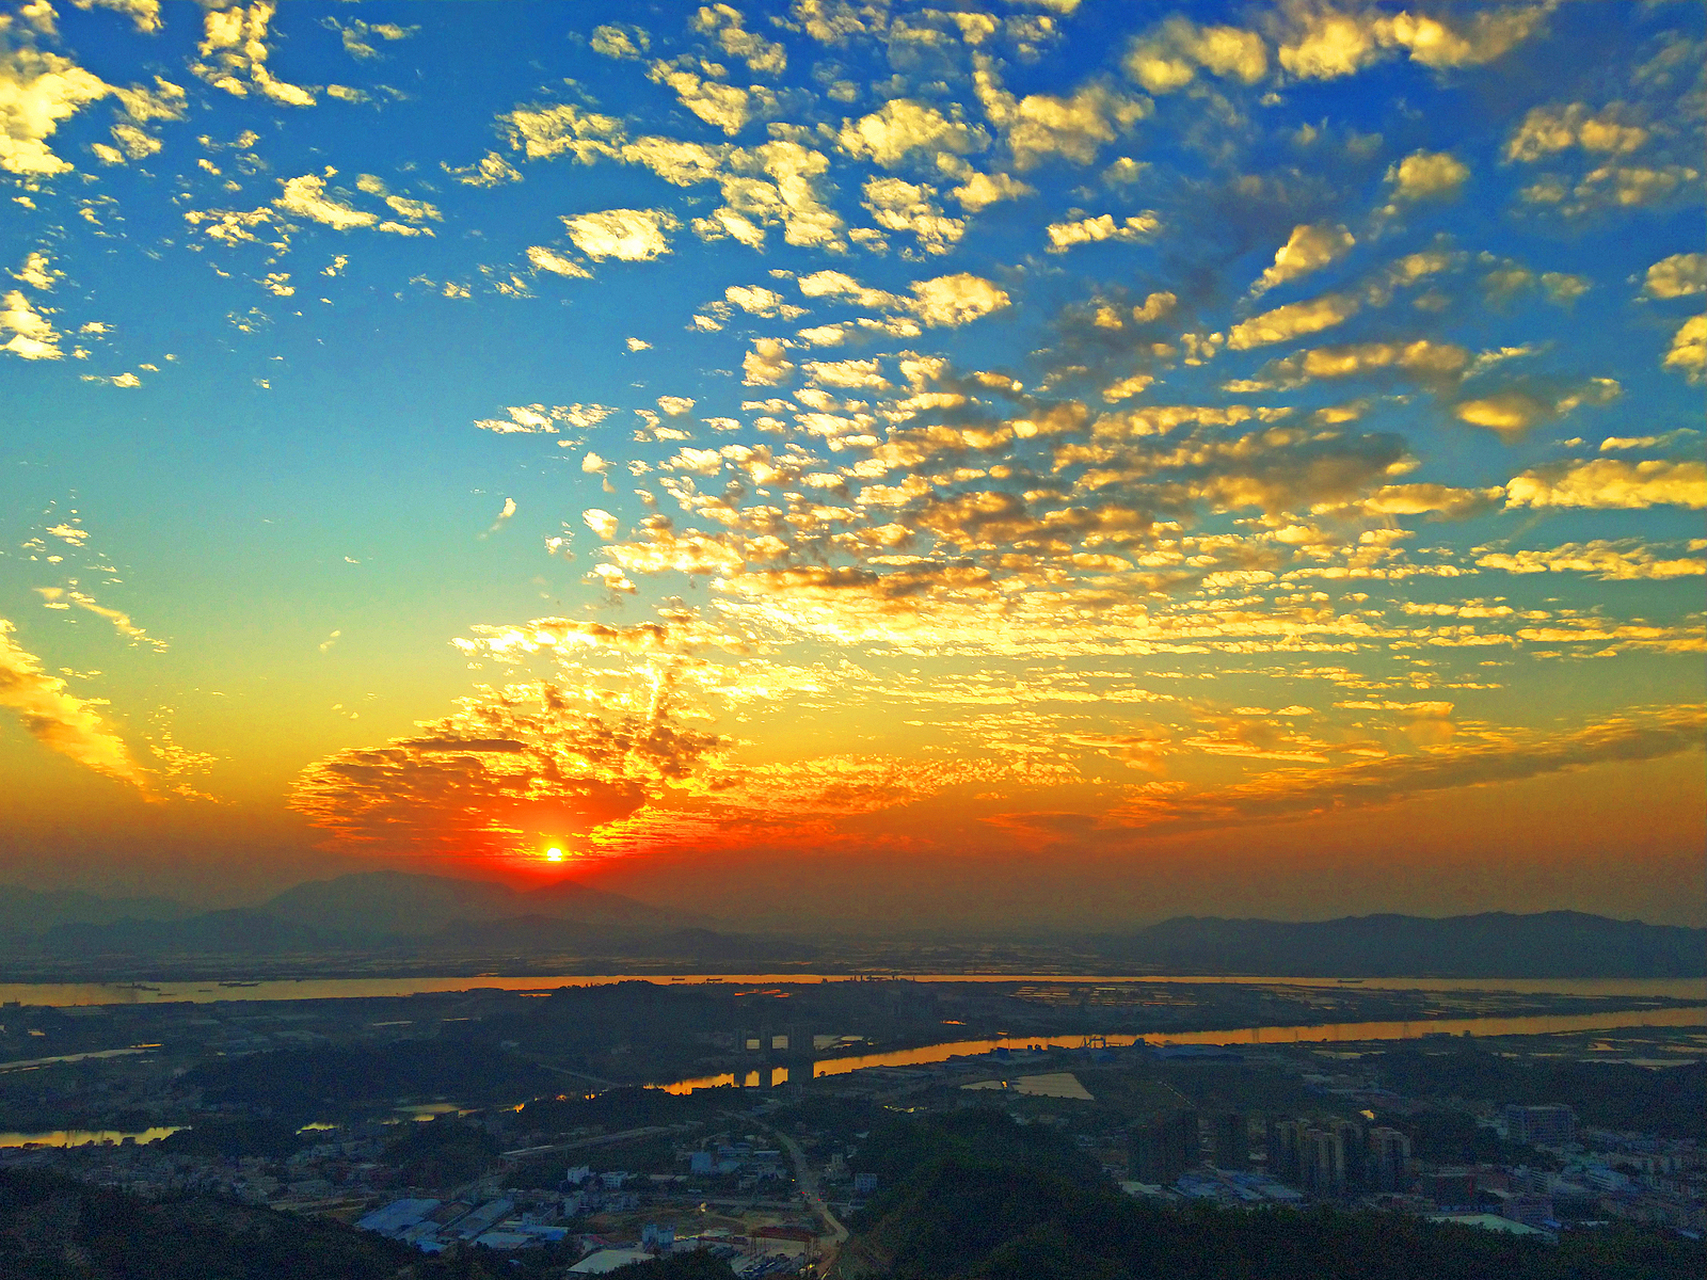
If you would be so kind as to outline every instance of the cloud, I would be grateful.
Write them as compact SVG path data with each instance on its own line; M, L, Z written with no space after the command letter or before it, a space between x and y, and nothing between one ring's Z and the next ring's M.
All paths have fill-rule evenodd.
M526 251L530 264L538 271L544 271L571 278L592 278L592 273L575 261L545 246L529 246Z
M1360 3L1343 9L1326 4L1293 4L1286 7L1277 60L1288 73L1301 79L1332 79L1354 74L1392 52L1406 50L1411 60L1435 69L1482 65L1496 60L1541 28L1551 3L1521 4L1479 9L1466 16L1445 11L1439 17L1405 11L1393 15Z
M1444 519L1465 519L1487 514L1497 509L1506 492L1502 485L1483 489L1465 489L1433 483L1384 485L1357 505L1364 511L1376 515L1429 515Z
M105 97L113 89L100 78L77 64L50 51L40 50L27 40L14 45L4 28L0 28L0 169L24 177L49 177L71 171L73 166L53 152L47 143L61 124L89 104Z
M1018 98L1003 87L994 60L982 53L975 56L974 90L990 121L998 127L1016 168L1023 172L1056 158L1082 164L1093 163L1103 145L1113 141L1153 111L1148 99L1130 97L1101 84L1087 84L1069 96L1038 94Z
M625 261L650 261L666 255L671 251L665 233L678 227L678 220L669 211L661 209L614 209L563 218L568 235L578 249L597 262L612 258Z
M1266 269L1251 291L1251 297L1259 296L1270 289L1313 272L1345 255L1355 244L1355 238L1345 227L1323 223L1297 225L1286 242L1276 253L1273 265Z
M283 194L273 202L276 207L341 231L374 226L381 221L377 214L357 208L326 194L324 177L308 174L282 181Z
M201 60L191 65L195 74L212 86L239 97L247 96L251 87L273 101L287 106L310 107L317 101L309 89L276 79L266 65L270 51L265 39L277 5L259 0L246 9L240 6L208 10L204 15L204 35L197 51Z
M1448 746L1315 770L1272 770L1245 784L1193 793L1141 792L1125 805L1104 816L1104 827L1204 829L1292 819L1400 802L1413 797L1575 771L1598 764L1656 759L1699 749L1707 719L1699 705L1658 709L1636 708L1568 730L1508 732L1490 741L1456 741Z
M1679 370L1691 384L1700 384L1707 375L1707 315L1698 315L1685 320L1676 332L1662 363L1664 367Z
M1547 572L1574 572L1592 575L1602 581L1666 579L1707 574L1707 559L1676 557L1664 559L1656 557L1651 549L1630 543L1597 540L1587 543L1569 543L1547 550L1521 550L1513 553L1491 552L1477 558L1478 567L1520 575Z
M964 155L987 149L989 137L980 127L966 124L957 107L948 115L925 103L904 97L890 100L877 111L857 120L845 119L838 135L838 146L854 159L868 159L885 168L896 168L912 156L921 154L929 160L942 155Z
M1199 69L1249 85L1260 82L1268 73L1268 48L1259 34L1230 26L1201 26L1177 14L1133 40L1122 62L1125 71L1151 94L1171 93L1190 83Z
M620 60L637 60L650 49L650 37L643 28L626 24L605 24L594 27L589 40L589 47L595 52L609 58Z
M1642 290L1646 296L1667 299L1694 295L1707 292L1707 253L1678 253L1665 258L1649 267Z
M50 256L44 251L33 251L28 254L18 270L12 273L14 278L34 289L42 291L51 291L58 280L63 278L63 273L54 269Z
M957 273L917 282L909 286L914 295L910 308L925 325L935 327L958 327L1008 307L1010 303L1010 295L989 280L969 273Z
M1700 509L1707 506L1707 463L1694 460L1654 460L1634 461L1600 459L1560 463L1530 470L1512 479L1507 486L1509 506L1643 509L1658 505L1674 505Z
M748 314L769 318L794 319L807 313L805 309L787 303L781 294L761 286L730 286L725 289L725 300Z
M499 434L556 433L562 424L575 429L586 429L596 425L618 411L614 407L595 403L587 404L578 403L567 406L548 406L541 404L506 407L507 419L476 420L474 426Z
M1243 350L1286 341L1333 327L1356 315L1361 306L1359 299L1349 294L1332 294L1277 308L1234 326L1229 333L1226 346L1233 350Z
M1036 194L1035 188L1004 173L987 173L977 172L950 193L968 213L977 213L995 203Z
M1535 425L1556 420L1583 404L1605 405L1621 395L1620 385L1612 379L1597 378L1589 380L1562 394L1519 387L1478 398L1461 401L1453 406L1453 414L1462 421L1492 430L1508 440L1519 438Z
M1147 211L1139 215L1127 217L1122 225L1110 213L1073 221L1049 224L1044 230L1050 242L1048 253L1062 253L1076 245L1110 240L1131 242L1149 239L1160 227L1160 221L1153 212Z
M445 171L465 185L483 188L489 188L522 180L522 175L503 157L495 151L490 152L475 164L456 169L447 164L442 164Z
M1229 390L1250 391L1299 386L1316 379L1366 376L1386 372L1400 372L1423 382L1454 383L1470 361L1469 353L1455 344L1419 339L1408 342L1365 343L1313 349L1267 365L1262 378L1227 384Z
M745 89L700 76L692 71L660 61L653 64L648 76L655 81L668 85L687 109L704 121L732 136L741 131L753 117L775 100L772 94L757 85Z
M743 15L727 3L717 3L701 7L690 21L691 29L712 39L725 54L743 60L754 73L779 76L786 70L787 56L783 46L745 29Z
M1431 152L1419 150L1409 155L1389 168L1385 178L1392 188L1392 197L1395 203L1413 203L1419 201L1445 201L1457 198L1469 176L1469 168L1449 152Z
M46 673L37 657L20 647L14 639L15 626L0 618L0 704L18 712L25 730L42 744L91 769L147 791L147 778L131 758L128 748L92 705L70 693L65 680Z
M785 357L789 344L782 339L757 338L743 360L744 386L774 386L786 384L796 366Z
M921 249L928 254L939 255L947 253L958 244L966 229L966 221L946 216L934 200L936 189L924 184L914 185L894 176L867 179L863 188L863 203L879 226L889 230L909 232L915 236Z
M455 715L417 724L417 732L391 739L381 747L344 749L306 768L298 778L289 800L292 807L337 841L351 846L468 858L513 855L551 839L590 833L629 818L701 769L719 740L680 723L674 673L668 666L642 664L622 689L600 689L587 680L542 681L466 698Z
M159 0L72 0L74 7L86 11L96 7L107 9L131 18L137 31L153 35L163 29Z
M1640 149L1650 137L1647 128L1621 122L1619 117L1628 108L1612 106L1596 114L1584 102L1561 106L1542 106L1531 109L1506 142L1505 157L1509 162L1530 163L1574 147L1596 153L1623 154Z
M63 354L59 346L61 336L46 317L37 311L21 290L11 290L0 299L0 335L10 333L10 338L0 346L0 350L25 360L59 360Z

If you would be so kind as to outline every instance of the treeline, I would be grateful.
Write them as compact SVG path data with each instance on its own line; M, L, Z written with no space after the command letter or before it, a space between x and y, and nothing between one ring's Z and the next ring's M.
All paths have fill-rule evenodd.
M203 1107L239 1106L254 1112L309 1121L337 1121L351 1117L358 1109L410 1097L453 1097L466 1104L501 1103L560 1091L562 1078L502 1049L475 1041L434 1038L370 1045L332 1046L271 1051L201 1063L183 1076L184 1087L201 1089Z
M326 1280L499 1280L541 1280L574 1259L543 1250L529 1251L512 1260L473 1248L428 1258L412 1248L328 1219L296 1216L207 1195L184 1195L153 1201L108 1188L91 1187L43 1170L0 1169L0 1275L9 1280Z
M1699 1062L1658 1069L1623 1063L1599 1063L1554 1059L1505 1057L1468 1045L1447 1053L1426 1053L1419 1047L1407 1046L1363 1057L1360 1063L1384 1083L1407 1096L1423 1098L1456 1097L1506 1103L1539 1104L1562 1103L1573 1108L1584 1126L1707 1140L1707 1064Z
M857 1232L843 1252L842 1272L848 1277L885 1276L892 1280L1134 1280L1445 1280L1675 1280L1702 1275L1707 1259L1702 1243L1629 1227L1570 1234L1556 1245L1394 1214L1311 1210L1235 1211L1206 1206L1170 1209L1121 1194L1086 1156L1049 1130L1015 1124L1004 1112L980 1108L948 1116L896 1118L874 1129L857 1156L857 1168L879 1175L881 1190L853 1225Z

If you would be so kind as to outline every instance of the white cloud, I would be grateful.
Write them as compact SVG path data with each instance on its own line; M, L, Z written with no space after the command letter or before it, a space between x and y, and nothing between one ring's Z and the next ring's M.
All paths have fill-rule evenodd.
M888 230L909 232L916 237L920 249L929 254L940 255L949 252L963 237L966 226L964 220L947 217L934 200L936 189L926 184L915 185L894 177L876 177L865 181L863 203L879 226Z
M648 261L667 255L671 250L665 233L680 225L674 215L663 209L614 209L563 218L569 236L578 249L597 262L611 257L625 261Z
M785 356L789 345L785 340L765 338L754 339L752 348L743 358L744 385L752 386L771 386L782 385L788 381L795 367Z
M1192 80L1200 67L1218 76L1253 84L1264 78L1268 70L1268 47L1259 34L1230 26L1201 26L1182 16L1173 16L1133 41L1123 61L1124 69L1150 93L1163 94L1182 88Z
M282 181L283 194L272 203L280 209L344 231L377 225L380 220L377 214L355 208L347 203L327 195L323 177L308 174Z
M15 175L48 177L70 171L73 166L54 153L46 143L61 124L85 106L106 96L113 89L97 76L68 59L25 43L13 47L0 37L0 168Z
M1100 84L1088 84L1068 97L1042 94L1018 98L1003 87L994 61L985 54L975 56L974 89L991 122L1000 129L1017 169L1024 171L1057 157L1084 165L1093 162L1101 148L1150 114L1152 107L1147 99L1127 96Z
M1010 295L989 280L969 273L958 273L917 282L911 285L914 298L910 308L925 325L935 327L957 327L1010 306Z
M1311 273L1339 259L1355 245L1355 238L1345 227L1325 224L1300 224L1294 228L1287 241L1276 253L1273 265L1267 268L1250 292L1254 298L1272 288Z
M10 338L0 346L0 350L26 360L59 360L63 354L59 347L60 335L46 317L36 311L30 300L19 290L12 290L0 298L0 335L11 333Z
M210 85L240 97L248 96L251 86L269 99L284 105L306 107L315 105L316 99L309 89L276 79L266 65L270 51L265 39L277 5L264 0L258 0L246 9L240 6L208 10L204 16L204 36L197 50L202 61L193 64L192 70Z
M591 278L591 273L572 259L544 246L529 246L526 251L530 264L538 271L544 271L571 278Z
M779 75L786 70L786 51L783 46L745 29L743 15L727 3L718 3L701 7L690 22L692 29L701 34L711 37L724 53L744 61L752 71L758 74Z
M1535 469L1513 478L1507 485L1509 506L1643 509L1657 505L1675 505L1698 509L1707 507L1707 463L1697 461L1596 459L1592 461L1563 463Z
M1159 229L1159 220L1153 212L1147 211L1138 215L1127 217L1123 223L1117 223L1113 215L1105 214L1073 221L1049 224L1045 229L1050 242L1048 253L1062 253L1076 245L1106 241L1120 241L1131 242L1146 239Z
M841 148L852 157L869 159L886 168L895 168L916 152L928 160L944 154L963 155L983 150L989 145L988 135L979 127L966 124L957 114L947 115L930 105L916 100L900 98L885 103L881 109L860 119L844 121L837 139Z
M806 313L807 309L787 303L781 294L760 286L729 286L725 291L725 300L748 314L769 318L794 319Z
M163 27L159 0L72 0L74 7L86 11L94 7L104 8L130 17L138 31L150 34L158 33Z
M1663 362L1664 367L1680 371L1692 385L1701 383L1707 373L1707 315L1697 315L1684 321L1676 332Z
M1277 308L1234 326L1228 334L1227 347L1233 350L1242 350L1286 341L1305 335L1319 332L1342 323L1360 310L1360 300L1349 294L1331 294Z
M968 213L976 213L998 202L1036 194L1035 188L1002 172L987 173L977 172L950 193Z
M1449 152L1431 152L1418 150L1389 168L1386 178L1392 188L1394 202L1412 203L1423 200L1449 200L1457 198L1470 174L1468 168Z
M626 24L604 24L594 28L589 41L590 49L606 57L621 60L636 60L650 49L650 37L643 28Z
M1643 291L1647 296L1666 299L1696 295L1707 291L1707 253L1678 253L1656 262L1647 270Z
M745 89L700 76L694 72L661 61L654 63L649 74L654 81L668 85L687 109L704 121L732 136L739 132L755 115L755 102L761 106L767 101L767 92L756 86Z
M63 278L63 273L53 268L50 256L45 251L33 251L28 254L18 270L12 273L14 278L35 289L43 291L52 291L57 280Z

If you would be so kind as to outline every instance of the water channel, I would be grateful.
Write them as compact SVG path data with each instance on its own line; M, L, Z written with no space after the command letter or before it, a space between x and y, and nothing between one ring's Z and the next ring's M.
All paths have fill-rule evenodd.
M1154 1045L1248 1046L1420 1039L1427 1036L1495 1036L1582 1032L1644 1027L1707 1027L1707 1006L1569 1015L1538 1015L1421 1020L1410 1022L1363 1022L1290 1026L1258 1026L1211 1031L1106 1035L1103 1039L1108 1047L1128 1047L1142 1040ZM940 1063L954 1058L1036 1048L1079 1048L1086 1042L1084 1034L1048 1037L1032 1036L958 1041L864 1055L819 1060L813 1063L813 1079L874 1067L903 1067ZM733 1073L675 1081L658 1087L677 1094L737 1083ZM787 1082L787 1067L772 1067L772 1086ZM747 1088L761 1085L760 1073L751 1070L744 1079Z

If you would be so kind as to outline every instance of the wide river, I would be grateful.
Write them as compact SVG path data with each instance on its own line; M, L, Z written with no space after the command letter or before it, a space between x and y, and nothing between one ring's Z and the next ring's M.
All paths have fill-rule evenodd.
M1412 1022L1363 1022L1293 1026L1258 1026L1212 1031L1107 1035L1104 1039L1107 1047L1127 1047L1142 1040L1154 1045L1255 1046L1285 1044L1338 1043L1417 1039L1427 1036L1497 1036L1599 1031L1645 1027L1707 1027L1707 1006L1575 1014L1421 1020ZM991 1053L999 1049L1018 1051L1083 1047L1087 1038L1082 1035L1036 1036L946 1042L915 1048L814 1061L813 1078L842 1074L866 1068L920 1066ZM676 1094L736 1083L733 1073L678 1081L660 1086ZM773 1067L772 1086L788 1080L787 1067ZM748 1072L744 1082L750 1088L761 1084L758 1072ZM1694 1059L1679 1055L1678 1066Z
M746 986L772 986L870 980L893 977L919 982L970 983L1046 983L1099 986L1158 983L1284 986L1361 990L1493 991L1573 996L1656 997L1707 1001L1707 978L1671 979L1396 978L1341 979L1314 977L1025 974L983 973L886 973L879 975L792 973L653 974L522 976L329 978L221 982L214 980L105 984L83 983L0 983L0 1002L40 1006L147 1004L180 1002L261 1001L388 997L491 989L533 992L641 981L664 985L732 984Z

